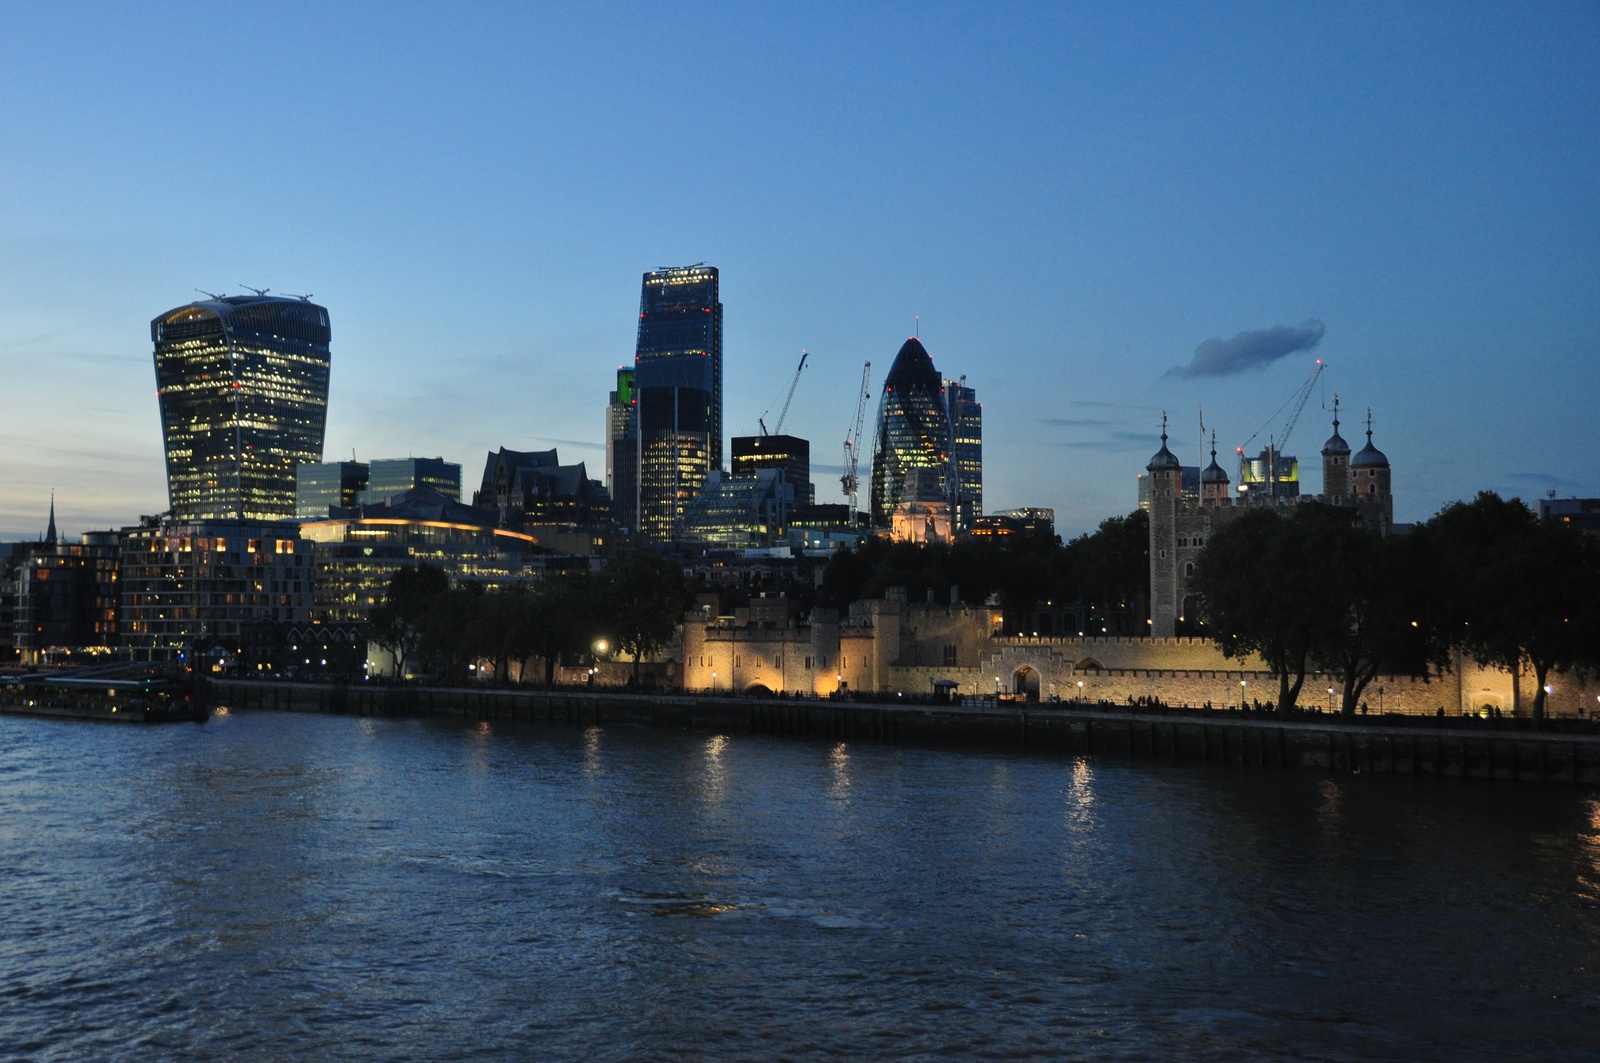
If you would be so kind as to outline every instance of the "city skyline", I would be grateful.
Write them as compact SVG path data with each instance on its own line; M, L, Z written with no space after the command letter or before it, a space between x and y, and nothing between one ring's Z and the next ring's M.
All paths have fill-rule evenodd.
M892 12L730 11L707 31L612 13L404 13L380 31L352 13L320 14L316 39L301 39L293 19L241 11L235 29L260 47L222 60L176 30L193 13L10 11L0 38L0 81L15 104L0 121L10 148L0 166L10 209L0 216L0 368L9 383L0 429L0 538L32 538L42 530L53 486L64 534L120 525L163 507L167 489L145 329L153 309L244 282L311 294L339 320L323 461L421 454L462 462L503 441L603 464L599 409L633 347L638 273L665 262L715 262L726 308L723 436L753 433L803 347L812 352L786 431L811 441L819 501L832 501L863 360L881 371L904 338L918 332L943 366L960 367L985 403L985 510L1050 505L1067 537L1135 507L1135 482L1170 411L1173 452L1203 466L1198 407L1226 457L1271 418L1321 356L1331 367L1285 451L1312 463L1337 392L1353 425L1368 405L1395 470L1396 521L1414 521L1482 488L1523 496L1600 494L1592 459L1600 434L1584 403L1595 382L1600 286L1600 78L1590 61L1600 34L1594 9L1554 4L1528 13L1435 6L1228 10L1024 8L989 13L930 5L912 25ZM190 130L218 107L248 113L217 154ZM673 60L692 41L710 61L686 75ZM640 104L668 117L640 124Z

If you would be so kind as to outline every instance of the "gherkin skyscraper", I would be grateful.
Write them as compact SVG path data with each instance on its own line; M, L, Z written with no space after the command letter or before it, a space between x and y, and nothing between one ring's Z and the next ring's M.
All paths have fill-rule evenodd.
M179 521L226 519L285 520L296 516L296 466L321 462L329 379L329 322L327 309L303 299L254 295L208 299L169 311L152 320L151 327L172 514Z
M879 413L870 492L871 515L874 526L888 527L908 473L933 469L941 495L948 493L950 423L942 395L942 382L927 351L917 338L911 338L900 348L886 379Z

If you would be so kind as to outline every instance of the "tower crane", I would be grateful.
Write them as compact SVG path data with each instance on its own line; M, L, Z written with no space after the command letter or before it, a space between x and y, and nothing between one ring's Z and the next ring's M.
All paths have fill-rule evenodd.
M1269 437L1267 448L1268 462L1267 475L1269 496L1276 493L1278 457L1282 452L1316 384L1327 367L1321 359L1317 359L1315 369L1300 387L1269 420L1237 449L1242 461L1246 449L1277 416L1292 405L1292 410L1277 438Z
M803 349L802 356L795 372L788 385L776 424L770 434L776 435L781 433L782 427L788 411L801 374L806 365L808 358L808 352ZM758 420L762 436L769 435L764 422L765 412Z
M844 473L840 481L850 508L850 519L853 525L857 518L859 499L859 485L858 470L860 450L860 439L863 428L865 411L870 396L869 385L871 362L867 361L864 365L858 396L858 403L851 432L844 442Z

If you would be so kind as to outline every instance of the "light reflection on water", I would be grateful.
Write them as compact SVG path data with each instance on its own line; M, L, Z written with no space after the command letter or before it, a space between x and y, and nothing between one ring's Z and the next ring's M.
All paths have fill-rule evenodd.
M1231 769L1211 765L1009 756L675 732L239 713L209 723L132 729L0 717L0 1057L250 1059L790 1057L1225 1058L1589 1059L1600 1003L1600 797L1567 789Z

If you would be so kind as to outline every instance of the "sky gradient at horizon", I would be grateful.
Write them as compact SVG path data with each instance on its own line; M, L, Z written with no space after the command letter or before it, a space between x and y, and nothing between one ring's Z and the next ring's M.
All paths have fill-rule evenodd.
M873 361L873 393L914 323L942 375L967 377L985 407L985 508L1051 505L1066 536L1129 510L1167 409L1175 452L1199 460L1198 406L1226 457L1269 420L1322 357L1330 368L1290 441L1313 492L1333 393L1345 402L1345 437L1359 447L1365 407L1395 468L1396 519L1416 520L1473 493L1600 495L1593 396L1600 386L1600 14L1592 3L1520 8L1486 5L972 6L704 5L691 18L672 8L397 5L385 11L337 5L6 8L0 22L0 374L0 539L36 536L54 488L63 532L128 524L167 505L148 321L205 290L309 292L331 312L333 364L326 457L445 456L475 485L486 451L551 447L602 477L604 405L617 366L631 361L642 272L704 260L722 269L727 434L748 434L785 389L802 347L812 352L785 429L811 440L819 501L838 501L838 467L864 359ZM1317 345L1272 359L1274 338L1315 335ZM1200 351L1231 372L1178 374Z

